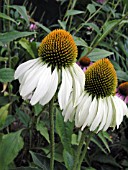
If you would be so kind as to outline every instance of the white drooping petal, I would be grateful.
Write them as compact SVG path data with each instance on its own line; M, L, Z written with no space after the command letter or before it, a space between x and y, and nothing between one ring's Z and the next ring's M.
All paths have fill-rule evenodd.
M82 91L84 91L85 81L85 75L82 69L75 63L73 66L73 69L75 73L78 78L81 88Z
M42 71L43 67L44 66L40 67L42 66L38 66L30 72L29 73L24 81L21 85L20 88L20 94L23 98L24 97L30 94L31 92L32 94L32 92L37 86L37 84L41 76Z
M69 99L72 89L72 78L69 71L67 70L69 69L64 68L66 69L62 68L62 81L58 95L58 101L61 109L64 109L65 107L68 103Z
M40 99L44 97L44 96L48 90L51 83L52 76L51 71L51 67L47 67L45 70L43 69L39 82L38 81L37 87L30 101L31 105L35 105L38 101L39 102Z
M39 103L42 105L44 105L48 103L52 98L54 96L58 86L58 76L57 69L55 68L52 74L51 83L49 86L49 88L47 92L44 96L40 101Z
M90 131L92 131L96 130L100 123L102 119L103 115L103 100L104 99L100 98L98 100L98 110L93 122L92 123L90 127Z
M73 92L72 96L73 94L73 98L74 108L76 106L79 98L83 91L81 89L81 85L79 81L79 79L74 71L72 67L70 67L70 72L72 76L73 84L72 82L73 86Z
M89 96L88 92L87 94L86 92L83 97L81 96L80 95L81 100L79 101L79 105L77 106L76 111L77 113L80 112L81 108L82 109L85 102Z
M123 120L123 110L121 104L123 104L119 102L121 101L117 100L119 99L112 96L111 97L111 98L114 104L116 112L116 124L118 129L119 127L119 126Z
M118 100L122 106L123 112L124 117L126 115L128 118L128 108L125 102L118 97L117 96L113 96L117 99L115 100Z
M103 101L103 115L100 126L99 127L97 132L98 132L103 129L104 125L105 126L108 114L108 110L106 98L104 98Z
M79 127L83 125L85 121L87 116L88 116L90 104L91 104L92 98L92 97L88 95L90 94L86 94L83 99L81 103L79 104L81 105L77 105L80 107L77 107L76 111L75 124L78 128Z
M18 66L18 67L15 72L14 77L16 79L23 75L26 71L30 68L37 62L39 62L39 58L35 59L33 59L26 62Z
M67 122L68 120L72 121L75 113L75 108L73 107L73 103L71 98L70 100L66 107L62 112L62 114L64 117L64 121Z
M22 86L29 80L29 77L30 79L32 75L33 76L31 73L40 68L41 66L42 68L42 63L37 62L23 74L21 74L23 75L19 77L19 82L21 83L21 87L20 87L22 90Z
M92 101L89 109L89 113L82 127L83 130L86 126L90 126L92 123L96 115L98 108L97 104L98 106L98 102L95 96L93 100L94 101Z
M111 101L112 103L111 98L110 96L108 97L106 97L106 102L108 109L108 113L106 123L103 129L105 132L110 126L112 121L112 117L114 113L113 112L114 107L113 109L112 105Z

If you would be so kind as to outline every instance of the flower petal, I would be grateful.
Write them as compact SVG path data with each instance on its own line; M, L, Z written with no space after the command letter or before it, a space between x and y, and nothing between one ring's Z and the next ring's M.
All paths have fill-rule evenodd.
M114 114L113 111L114 107L113 109L112 105L111 101L112 103L111 98L110 96L108 97L106 97L106 101L108 109L108 113L106 123L103 129L105 131L110 127L112 120L112 115Z
M48 67L44 70L43 68L42 74L39 81L37 85L37 87L32 97L30 102L32 106L33 105L34 105L38 102L39 102L40 99L43 98L49 88L51 81L52 76L51 73L51 67Z
M84 91L85 81L85 75L81 68L78 66L79 65L75 63L73 66L73 69L78 79L81 86L81 90Z
M64 110L63 109L62 115L64 116L64 120L66 123L69 119L71 122L74 116L75 110L75 108L73 107L73 103L71 98L68 104Z
M42 105L44 105L48 103L52 98L54 96L58 86L58 76L57 69L55 68L52 74L51 83L48 90L44 96L40 101L39 103Z
M123 111L123 115L126 115L128 118L128 108L125 102L118 97L116 95L115 98L119 101L122 106Z
M72 90L72 78L68 70L63 68L62 69L62 81L58 95L58 101L61 109L65 109L64 108L68 103L69 98Z
M98 108L98 102L95 96L93 100L94 101L92 101L89 109L89 113L82 127L83 129L87 126L90 126L92 123L96 115Z
M39 62L39 58L35 59L33 59L21 64L22 65L19 65L15 72L14 77L16 79L23 75L26 71L30 68L37 62Z
M24 97L31 93L32 93L32 92L36 87L42 72L43 67L39 66L38 66L30 72L29 71L29 75L28 73L26 79L24 79L24 83L23 81L20 87L20 95Z
M119 126L123 120L123 110L121 105L122 103L121 104L117 97L115 97L111 96L113 102L115 106L116 114L116 120L117 128L119 128Z
M100 98L98 100L98 110L94 120L91 125L90 127L90 131L92 131L96 130L100 123L102 119L103 115L103 100L104 99Z
M108 110L106 98L104 98L103 101L103 115L100 126L99 127L97 132L98 132L103 129L106 123L108 114Z
M83 104L81 108L79 108L81 107L77 108L75 120L75 124L78 128L79 127L83 125L85 121L87 116L88 116L89 110L89 108L91 104L92 98L93 97L88 95L90 94L86 94L83 99L81 103ZM83 131L83 128L82 129Z

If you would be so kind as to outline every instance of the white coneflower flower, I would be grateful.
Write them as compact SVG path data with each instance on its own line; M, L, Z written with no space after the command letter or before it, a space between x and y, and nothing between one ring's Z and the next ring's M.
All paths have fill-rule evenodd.
M65 121L70 120L72 120L75 113L75 123L76 127L81 127L81 131L82 130L87 126L89 127L90 131L95 131L95 129L98 133L101 129L102 130L106 131L109 127L113 127L117 126L117 129L122 122L124 114L128 116L128 109L126 105L121 99L116 96L115 95L117 82L117 78L116 73L112 65L109 60L105 58L97 61L89 67L88 68L85 73L86 78L85 81L85 90L78 101L78 105L74 110L73 106L72 101L70 98L70 102L64 110L62 114L65 118Z
M71 34L64 30L58 29L57 29L48 34L42 41L39 47L38 52L39 58L35 59L33 59L22 64L18 67L15 73L15 79L19 79L20 84L21 82L20 89L20 95L25 99L30 99L31 106L32 105L34 105L39 102L42 106L48 103L52 98L55 94L57 90L57 87L59 87L58 97L58 101L61 109L63 109L67 104L71 93L73 90L73 102L75 107L76 98L77 99L80 95L83 90L84 90L85 76L83 72L75 62L76 61L77 53L77 47L71 35Z

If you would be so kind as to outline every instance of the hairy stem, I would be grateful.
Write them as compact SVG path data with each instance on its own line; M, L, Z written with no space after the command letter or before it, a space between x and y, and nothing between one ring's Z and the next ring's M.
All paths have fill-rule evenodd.
M54 97L53 97L49 104L49 109L50 123L50 137L51 151L50 166L50 170L54 170L54 151L55 147L54 142L54 106L53 108L54 101Z
M77 170L77 166L79 161L80 153L81 155L81 150L83 146L83 144L85 140L86 133L87 129L85 129L82 133L80 141L77 149L74 162L73 169L73 170Z
M82 154L79 160L78 166L77 170L81 170L81 165L86 155L87 151L88 148L92 137L94 133L93 132L89 132L89 136L88 136L86 144L83 151L82 150Z

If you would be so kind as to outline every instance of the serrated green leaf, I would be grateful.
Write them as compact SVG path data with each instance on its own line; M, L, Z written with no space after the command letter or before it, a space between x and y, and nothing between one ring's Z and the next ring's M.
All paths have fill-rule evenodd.
M86 12L83 11L77 10L67 10L65 17L70 16L81 14Z
M67 151L64 149L63 154L65 165L68 170L71 170L73 166L74 162L73 160L73 156Z
M31 58L35 58L35 56L31 46L31 43L27 40L25 38L21 38L23 39L19 40L19 44L25 49L26 49L28 53L33 57Z
M96 10L96 9L94 5L95 4L89 4L88 3L87 8L91 15L92 14L97 11Z
M10 105L11 104L6 104L6 105L0 108L0 128L3 126L6 120L8 113L8 109Z
M14 70L10 68L3 68L1 69L0 70L0 82L7 83L5 82L10 82L14 80Z
M9 16L5 14L0 12L0 18L6 19L11 21L17 24L17 23L14 19Z
M11 32L1 33L0 34L0 42L2 42L4 44L8 43L22 37L30 36L31 35L36 34L36 32L25 32L13 31L9 31Z
M22 131L22 130L19 131L7 134L2 136L2 139L0 143L0 169L3 170L7 167L7 165L11 163L18 154L19 152L23 147L24 143L22 137L20 136Z
M119 80L121 80L128 81L128 74L121 70L117 70L116 73Z
M60 138L64 148L66 150L70 153L72 153L71 142L72 137L73 129L74 124L70 122L66 122L65 124L64 119L62 115L61 110L60 112L57 108L56 110L56 130Z
M9 7L14 9L18 11L18 12L23 18L27 23L29 26L29 20L25 6L13 5L9 6Z
M39 131L42 136L49 142L47 143L50 143L48 130L43 122L44 121L39 121L41 122L37 122L36 127L37 131Z

